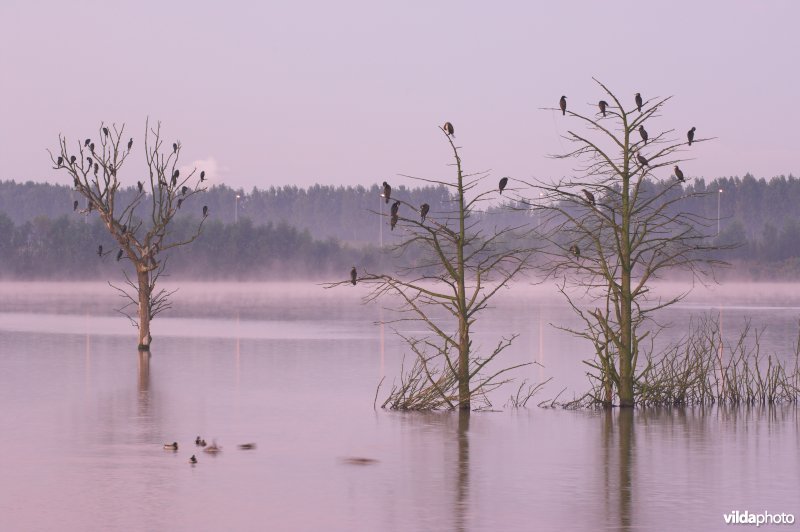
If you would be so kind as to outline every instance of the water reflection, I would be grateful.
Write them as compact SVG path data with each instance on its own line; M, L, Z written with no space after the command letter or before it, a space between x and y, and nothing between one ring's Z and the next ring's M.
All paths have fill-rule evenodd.
M601 427L603 456L604 484L602 490L605 495L606 521L607 527L622 530L631 530L633 521L632 510L632 498L634 491L632 471L634 462L634 410L630 408L603 410Z
M467 516L469 508L469 472L470 468L469 455L469 432L470 413L467 411L459 411L457 415L458 416L457 439L458 445L457 474L456 499L454 508L455 510L455 530L462 532L467 530Z

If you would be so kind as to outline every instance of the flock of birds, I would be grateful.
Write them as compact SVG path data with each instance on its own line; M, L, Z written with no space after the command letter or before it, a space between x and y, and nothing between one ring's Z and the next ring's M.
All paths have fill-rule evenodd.
M643 99L641 94L637 92L634 97L636 106L639 113L642 113ZM643 125L639 125L638 131L645 145L649 139L649 135ZM609 105L607 101L601 100L598 103L599 110L603 117L607 116L606 112ZM566 116L567 104L567 97L562 95L559 102L559 105L562 112L562 116ZM637 161L644 167L650 167L649 160L638 152L636 152ZM696 127L692 126L687 133L688 146L691 146L694 141ZM678 181L685 182L685 177L678 165L674 165L674 172Z
M399 219L399 209L401 205L401 201L395 201L392 205L390 211L390 229L393 231ZM388 182L384 181L382 195L387 205L390 201L392 189ZM427 203L423 203L418 211L421 218L420 223L424 223L430 208ZM447 136L455 138L452 122L446 121L442 127ZM596 199L589 190L581 189L587 201L592 207L596 206ZM674 165L674 172L677 179L681 183L685 182L685 175L678 165ZM637 110L641 113L644 102L641 94L637 92L634 97ZM637 151L636 156L637 160L642 167L650 167L649 160ZM638 131L645 145L649 139L649 135L644 126L640 124ZM608 102L600 99L598 106L603 117L607 117ZM560 99L559 104L563 116L566 116L567 104L567 97L563 94ZM688 146L692 146L697 128L693 126L687 133ZM355 286L358 281L357 267L353 266L350 273L351 284ZM509 178L504 177L499 180L498 189L501 195L508 184ZM574 256L580 258L580 248L574 243L569 249Z
M198 435L195 441L195 446L201 448L205 452L214 454L222 451L222 447L218 446L214 440L211 445L207 445L206 441ZM173 442L163 444L163 449L177 452L179 448L178 442ZM245 443L238 446L239 449L244 450L252 450L256 449L256 443ZM193 465L198 463L195 453L190 457L189 462Z
M189 191L189 187L183 185L180 190L180 196L177 200L177 209L181 208L184 198ZM96 177L99 170L99 162L93 161L91 157L87 157L89 168L93 170ZM180 171L176 169L173 171L170 182L173 188L177 186L177 181L180 176ZM84 147L88 147L93 156L95 153L95 145L88 137L84 142ZM110 251L104 252L103 246L99 245L97 251L97 255L102 258L112 252ZM144 183L141 181L137 181L137 187L139 195L144 193ZM202 208L202 215L204 219L209 216L209 207L205 204ZM65 161L64 156L59 156L56 161L59 168L63 166ZM116 256L116 260L119 261L124 257L124 250L120 248ZM91 199L86 210L81 211L81 213L90 213L93 209L93 204ZM73 200L73 212L78 211L79 205L79 200ZM168 185L165 179L159 177L159 185L166 188ZM74 166L77 160L76 156L72 155L69 159L69 164ZM127 150L130 151L133 146L133 138L130 138L127 144ZM200 182L204 182L206 178L205 171L200 171ZM109 136L109 131L107 127L102 127L103 134L107 137ZM174 153L177 153L179 146L177 142L172 145ZM127 230L127 225L123 225L122 229L123 235ZM76 176L75 182L77 188L80 184ZM111 166L111 173L116 175Z

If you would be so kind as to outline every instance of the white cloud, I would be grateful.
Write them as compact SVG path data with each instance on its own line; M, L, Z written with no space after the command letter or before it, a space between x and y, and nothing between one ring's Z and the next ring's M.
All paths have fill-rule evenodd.
M226 174L228 168L221 166L213 156L210 156L206 158L193 161L190 165L181 166L179 169L182 175L187 175L195 169L197 170L197 177L201 171L205 171L205 178L212 181L216 184L220 184L222 179Z

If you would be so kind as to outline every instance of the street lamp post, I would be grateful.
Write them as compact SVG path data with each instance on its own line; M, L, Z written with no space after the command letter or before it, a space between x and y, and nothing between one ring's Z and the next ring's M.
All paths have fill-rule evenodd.
M237 224L238 224L238 203L240 198L240 194L236 194L235 199L235 216L234 223Z
M721 188L718 190L718 194L717 225L717 231L716 236L718 237L720 233L720 215L721 195L723 191Z

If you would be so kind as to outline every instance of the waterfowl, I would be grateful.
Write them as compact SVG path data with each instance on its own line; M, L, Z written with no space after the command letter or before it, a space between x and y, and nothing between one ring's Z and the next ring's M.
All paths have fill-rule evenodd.
M177 451L178 450L178 446L177 442L173 442L172 444L166 443L168 444L164 444L163 448L166 450L173 450Z
M638 110L641 114L642 108L643 100L639 92L638 94L638 91L635 95L635 102Z
M508 177L505 177L501 178L498 185L500 195L503 191L506 187L508 182Z
M214 453L219 452L223 449L215 443L217 442L212 442L212 444L204 448L204 451L207 452Z
M192 455L189 461L192 464L197 464L198 461L197 460L195 455Z
M421 222L425 222L426 217L429 211L430 207L427 203L423 203L420 208Z
M598 104L601 114L602 112L603 117L606 117L606 109L608 105L607 101L601 100L600 100Z
M351 277L351 282L354 287L357 283L357 270L355 266L353 266L350 273Z
M256 443L244 443L246 444L241 444L237 447L242 450L251 450L256 449Z

